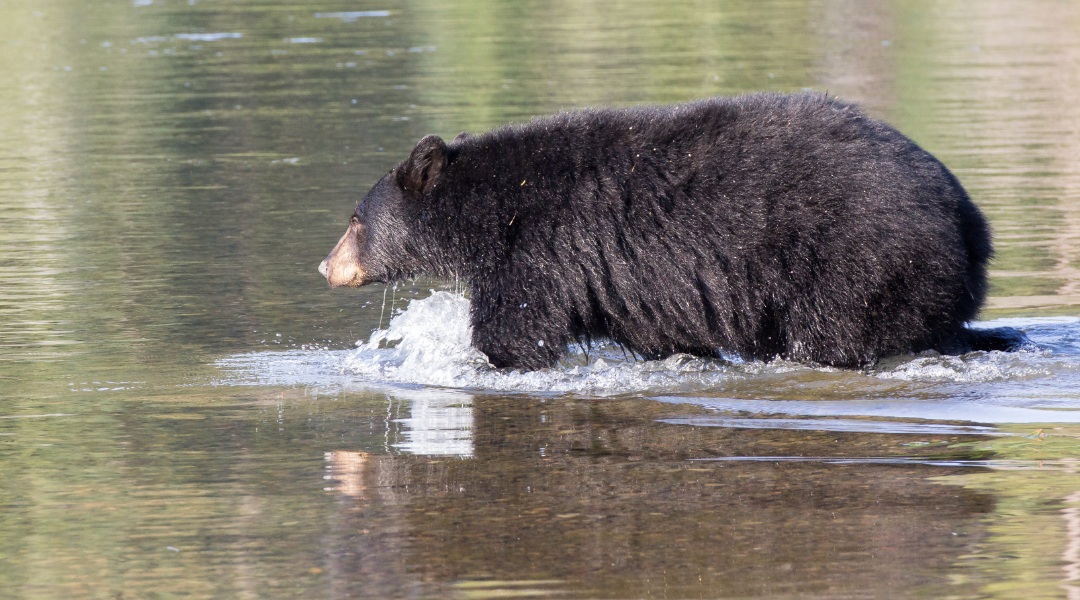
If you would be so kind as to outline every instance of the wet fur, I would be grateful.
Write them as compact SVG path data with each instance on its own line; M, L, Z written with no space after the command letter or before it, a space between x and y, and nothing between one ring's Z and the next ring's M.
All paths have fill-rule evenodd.
M461 134L448 145L434 135L423 139L408 158L374 187L355 212L368 234L354 239L366 282L396 280L422 273L464 279L470 292L473 342L496 366L534 369L553 365L571 342L607 337L650 359L681 353L714 356L720 350L756 359L784 358L841 366L863 366L889 355L933 349L951 352L1012 347L1005 336L994 337L963 328L976 315L986 295L986 264L993 251L987 222L948 169L890 126L865 116L855 106L822 96L761 94L667 106L568 112L476 135Z

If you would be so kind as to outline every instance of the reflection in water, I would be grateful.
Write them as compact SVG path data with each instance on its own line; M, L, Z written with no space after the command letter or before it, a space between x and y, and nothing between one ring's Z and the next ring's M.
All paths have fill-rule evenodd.
M394 445L399 449L416 455L431 456L449 455L465 458L473 456L473 432L472 395L446 390L429 390L394 391L394 396L410 400L409 417L395 420L406 427L403 431L406 441Z
M1003 406L966 399L951 402L937 399L907 399L899 398L875 401L858 400L834 401L743 400L737 399L677 397L655 397L656 400L678 404L693 404L709 409L726 412L784 415L813 416L858 416L882 419L896 418L983 423L1044 423L1049 422L1080 423L1080 412L1075 410L1053 411L1043 409L1014 406ZM919 424L886 422L863 427L895 428L897 433L906 427L916 429Z
M324 453L325 458L329 463L326 468L329 472L323 479L338 481L337 486L323 488L327 490L333 490L358 499L367 499L365 493L367 486L365 482L364 471L365 466L372 455L365 452L343 451L334 451Z
M778 418L762 419L728 418L712 416L691 417L663 419L665 423L710 427L721 427L755 429L779 429L825 431L879 433L897 433L951 435L996 435L998 431L991 427L946 425L930 423L877 421L864 421L840 419L786 419Z
M522 401L484 396L473 398L475 455L463 460L349 451L327 452L325 474L342 507L334 522L341 535L323 539L332 573L355 596L400 595L403 576L420 597L437 596L452 582L516 581L515 587L541 589L572 597L734 597L815 594L826 588L834 595L887 595L891 586L926 586L943 592L963 589L947 584L946 572L960 573L937 559L940 554L971 552L983 538L979 519L994 506L991 497L933 483L919 469L932 469L934 475L964 472L955 463L926 466L910 460L868 462L851 457L851 452L889 452L889 436L801 432L797 437L778 432L755 437L738 430L656 424L666 406L647 402ZM685 457L711 456L718 451L739 455L835 452L837 461L686 462ZM493 583L455 584L452 589L496 587Z

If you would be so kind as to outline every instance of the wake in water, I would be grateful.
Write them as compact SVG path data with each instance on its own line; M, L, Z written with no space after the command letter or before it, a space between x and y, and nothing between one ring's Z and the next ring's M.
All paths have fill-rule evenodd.
M496 369L470 344L469 301L459 295L437 291L427 298L412 301L407 310L393 317L387 329L377 331L354 350L303 350L241 354L218 362L227 375L225 384L294 385L342 389L410 385L481 391L606 396L629 394L655 396L667 401L692 402L718 409L793 414L862 414L881 411L896 416L979 421L986 405L1009 409L996 411L996 419L1030 421L1048 408L1080 410L1080 319L1069 317L1000 320L976 324L976 327L1016 327L1038 345L1038 350L1015 352L975 352L960 356L942 356L935 353L891 358L866 371L814 367L789 361L749 362L678 355L657 361L639 360L611 344L598 344L589 349L573 348L557 367L530 372ZM1069 414L1055 411L1046 421L1061 419Z
M374 332L367 343L359 343L356 350L263 352L235 356L220 361L219 365L232 374L233 383L284 385L346 385L360 383L416 384L476 390L603 395L650 392L687 392L711 389L733 378L743 377L763 364L736 365L732 362L679 355L660 361L639 361L612 344L597 344L587 352L575 347L557 367L530 372L494 369L484 354L472 347L468 299L448 292L434 292L429 298L412 301L406 311L393 317L387 329Z

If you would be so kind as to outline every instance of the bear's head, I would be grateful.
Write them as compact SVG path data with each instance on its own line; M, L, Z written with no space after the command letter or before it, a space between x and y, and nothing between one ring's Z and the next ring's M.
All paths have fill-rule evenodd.
M318 269L332 287L358 287L375 282L390 282L418 275L422 265L414 240L410 238L412 231L410 215L415 215L417 205L435 186L447 162L447 146L439 136L429 135L418 143L408 159L399 164L379 181L356 207L347 230L331 253L323 260Z

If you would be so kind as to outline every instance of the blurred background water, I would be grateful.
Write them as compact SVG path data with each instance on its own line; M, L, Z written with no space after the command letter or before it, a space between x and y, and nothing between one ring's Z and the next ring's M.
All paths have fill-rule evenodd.
M140 0L0 0L0 598L557 597L652 598L835 597L1080 598L1080 427L1080 102L1080 6L1072 1L798 0L671 2ZM540 374L491 373L448 340L430 347L430 331L461 335L460 301L428 292L454 285L426 280L394 289L329 290L315 268L341 234L354 204L426 133L452 137L579 106L675 102L722 94L809 89L853 100L911 137L950 166L993 223L997 250L984 320L1024 328L1043 349L1028 354L900 357L863 372L689 358L643 364L607 347ZM396 321L400 345L353 348L415 300L414 322Z

